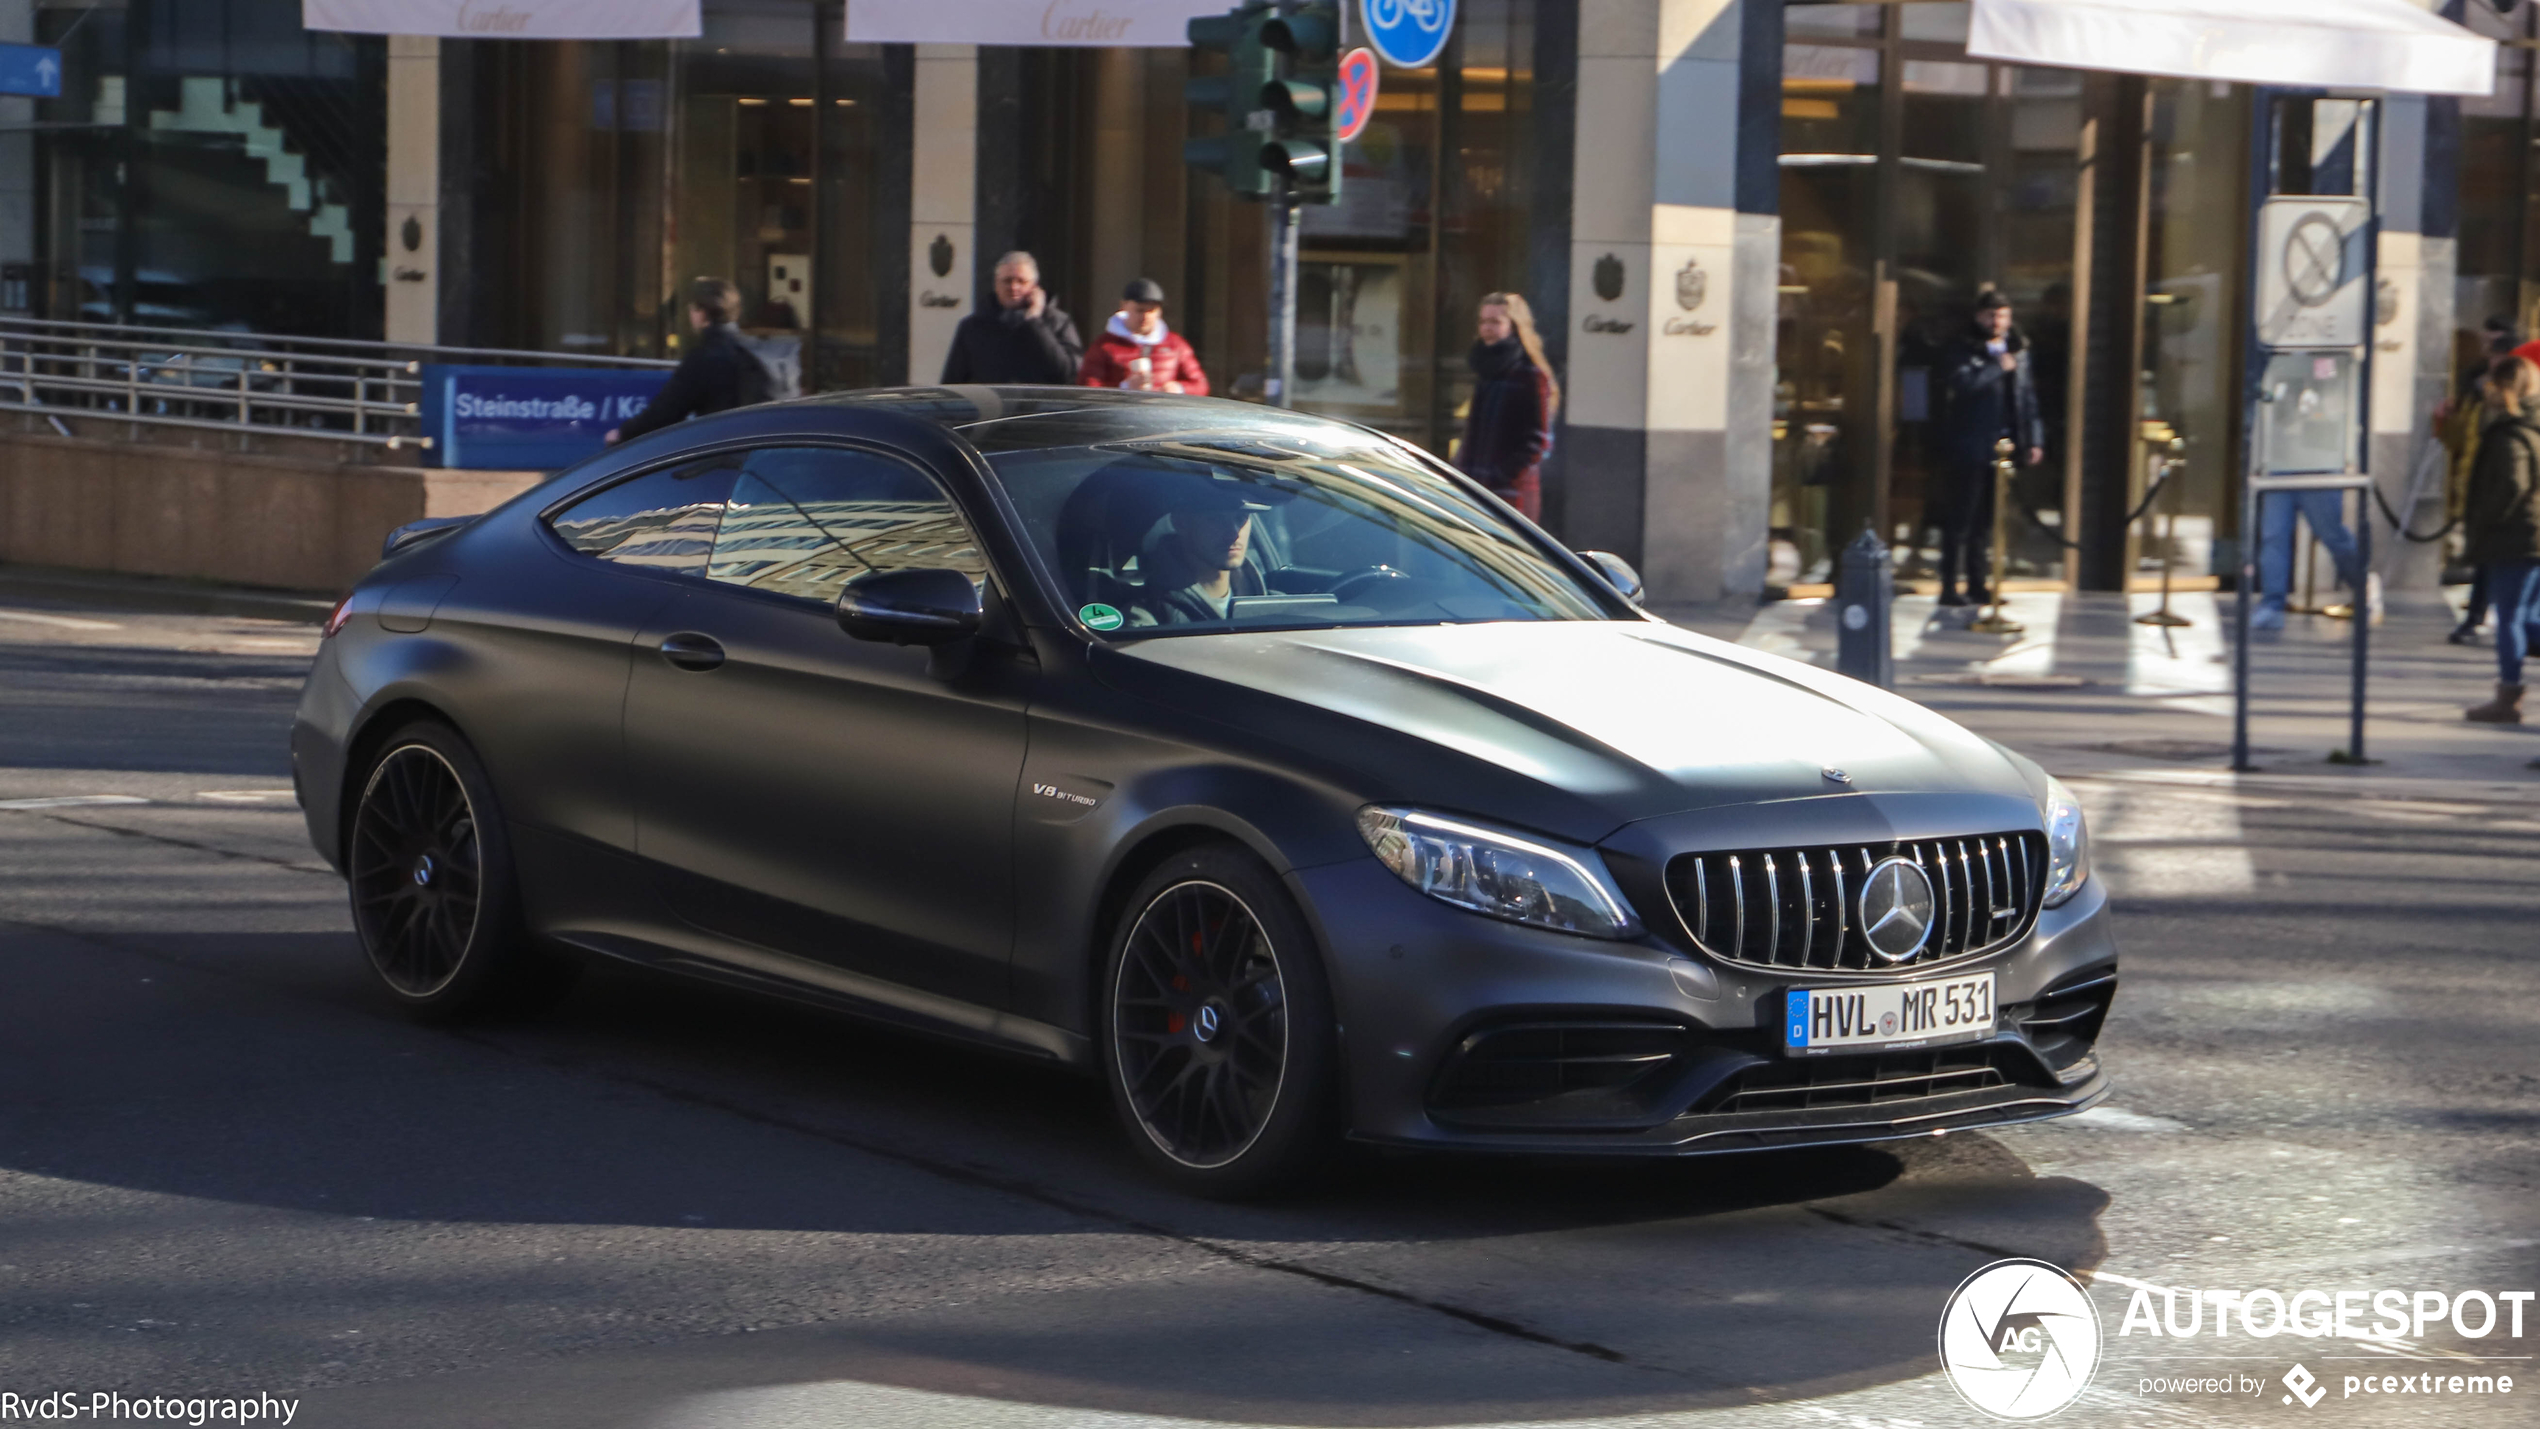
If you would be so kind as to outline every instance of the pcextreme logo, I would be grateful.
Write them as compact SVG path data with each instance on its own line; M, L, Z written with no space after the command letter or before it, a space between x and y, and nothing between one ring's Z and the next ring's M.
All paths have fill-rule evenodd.
M1950 1296L1939 1323L1939 1356L1950 1383L1971 1407L1993 1418L2020 1422L2046 1418L2068 1406L2089 1384L2101 1353L2101 1325L2084 1287L2063 1269L2039 1260L2009 1259L1989 1264L1964 1280Z

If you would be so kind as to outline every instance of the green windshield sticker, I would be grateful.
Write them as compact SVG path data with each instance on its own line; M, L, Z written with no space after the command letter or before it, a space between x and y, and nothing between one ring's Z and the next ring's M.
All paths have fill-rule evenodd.
M1081 620L1090 628L1097 631L1109 631L1119 629L1125 622L1122 613L1111 605L1094 603L1080 607L1079 614Z

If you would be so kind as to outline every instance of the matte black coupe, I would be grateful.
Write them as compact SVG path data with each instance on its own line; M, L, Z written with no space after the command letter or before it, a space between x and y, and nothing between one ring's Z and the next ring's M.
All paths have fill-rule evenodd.
M2105 1094L2093 1046L2115 988L2116 951L2073 798L2033 764L1893 694L1652 619L1623 561L1569 552L1437 459L1370 429L1231 402L1068 389L948 387L818 397L693 421L611 451L480 518L409 526L331 619L293 731L294 772L315 846L347 874L360 940L387 990L419 1015L450 1018L552 996L585 958L613 958L822 1004L1100 1075L1138 1152L1190 1190L1239 1195L1285 1182L1340 1136L1389 1146L1654 1156L1934 1134L2075 1112Z

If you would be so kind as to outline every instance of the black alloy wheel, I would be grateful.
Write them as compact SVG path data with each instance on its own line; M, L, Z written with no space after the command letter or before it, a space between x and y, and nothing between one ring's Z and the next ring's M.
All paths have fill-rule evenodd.
M521 930L509 848L492 791L472 751L454 730L427 722L402 729L385 741L360 790L344 859L356 928L374 970L398 1001L422 1017L445 1021L502 1006L524 1008L553 998L570 980L573 965L529 947Z
M476 816L457 773L443 756L424 743L396 747L374 767L356 813L348 870L358 927L380 977L402 997L427 998L447 987L460 970L481 918L482 856Z
M1322 1148L1334 1037L1320 962L1301 920L1268 870L1235 849L1206 848L1175 858L1141 884L1115 943L1107 991L1107 1057L1116 1103L1148 1160L1191 1190L1214 1195L1249 1195L1286 1184L1311 1165Z

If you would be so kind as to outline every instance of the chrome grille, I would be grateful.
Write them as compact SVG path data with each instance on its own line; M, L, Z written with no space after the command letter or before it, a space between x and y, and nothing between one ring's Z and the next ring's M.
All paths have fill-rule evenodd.
M1706 951L1722 959L1767 968L1857 970L1922 967L1996 950L2025 935L2038 914L2048 858L2045 840L2039 833L2025 831L1899 842L1685 854L1670 861L1665 882L1686 932ZM1871 871L1889 857L1903 857L1921 868L1933 887L1935 919L1930 935L1912 957L1892 964L1874 956L1861 930L1859 896Z

